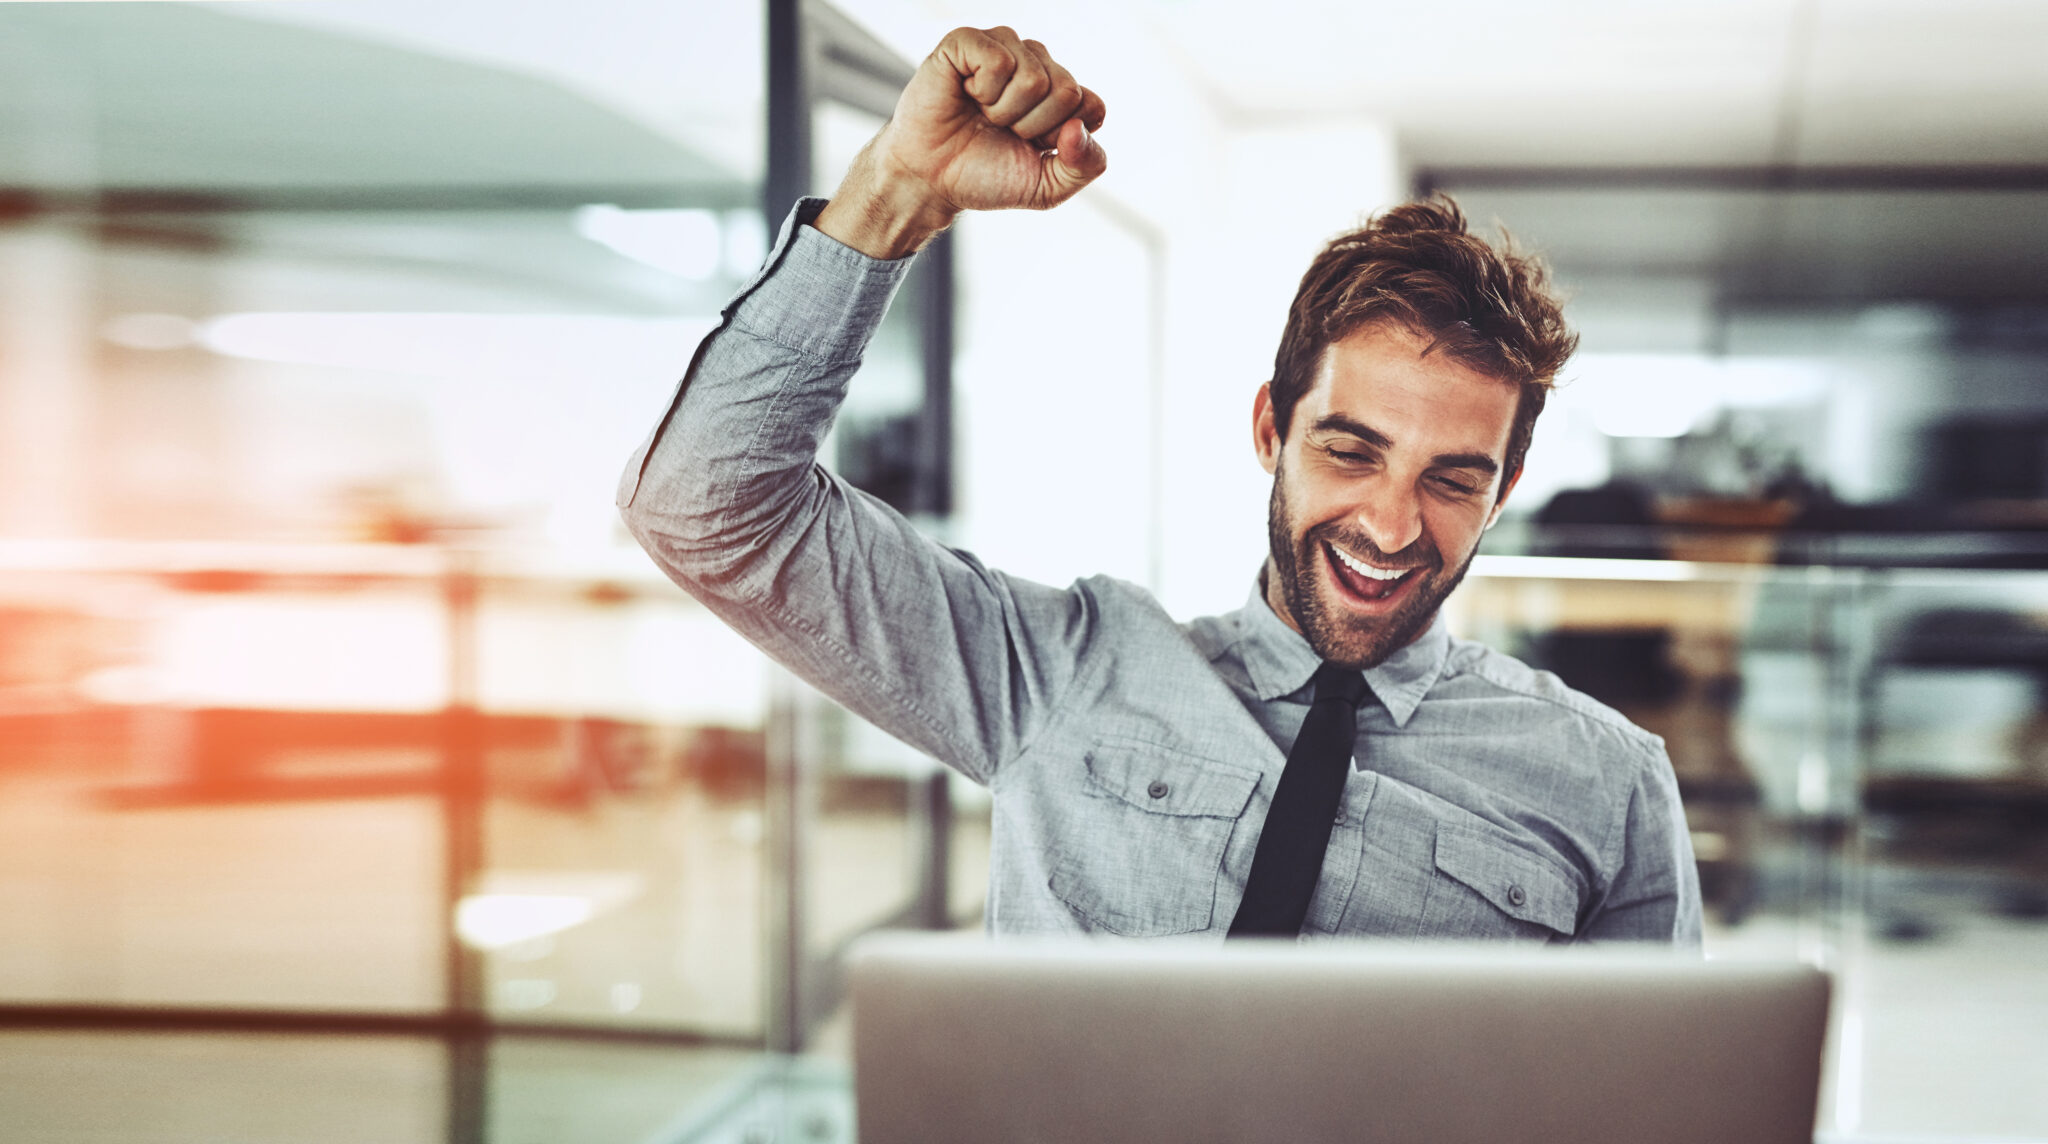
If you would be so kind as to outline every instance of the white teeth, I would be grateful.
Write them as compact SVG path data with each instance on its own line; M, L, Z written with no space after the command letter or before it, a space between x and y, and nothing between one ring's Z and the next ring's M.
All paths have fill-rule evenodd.
M1410 568L1402 569L1381 569L1354 558L1333 544L1330 548L1350 569L1369 578L1382 581L1398 579L1414 569Z

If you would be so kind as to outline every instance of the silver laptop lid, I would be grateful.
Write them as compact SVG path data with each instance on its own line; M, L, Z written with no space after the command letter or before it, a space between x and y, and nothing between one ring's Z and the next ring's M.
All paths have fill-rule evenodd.
M1632 1144L1811 1144L1830 986L1822 972L1799 964L1706 962L1632 950L1533 950L1415 945L1000 943L950 936L887 935L866 941L851 960L857 1110L861 1143L957 1142L1188 1144L1201 1141Z

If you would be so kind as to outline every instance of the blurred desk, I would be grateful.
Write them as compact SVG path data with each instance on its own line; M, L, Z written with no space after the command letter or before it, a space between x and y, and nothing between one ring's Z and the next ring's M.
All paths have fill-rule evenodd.
M1449 607L1456 618L1477 627L1498 626L1524 630L1569 629L1596 630L1674 629L1704 633L1739 635L1749 619L1758 588L1774 570L1760 565L1583 557L1483 555L1475 558L1467 582Z

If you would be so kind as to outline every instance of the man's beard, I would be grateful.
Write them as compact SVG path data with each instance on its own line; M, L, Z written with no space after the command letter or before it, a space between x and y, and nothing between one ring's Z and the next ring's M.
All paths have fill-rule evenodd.
M1428 626L1444 599L1459 585L1476 553L1476 544L1453 571L1446 572L1442 555L1425 535L1398 553L1384 553L1361 531L1334 521L1322 522L1296 539L1283 468L1276 470L1269 508L1269 544L1274 575L1278 577L1282 598L1303 636L1324 661L1349 669L1373 668L1407 645ZM1382 567L1416 567L1420 581L1405 588L1408 597L1391 613L1376 617L1355 615L1328 597L1333 590L1321 565L1329 558L1319 551L1325 540Z

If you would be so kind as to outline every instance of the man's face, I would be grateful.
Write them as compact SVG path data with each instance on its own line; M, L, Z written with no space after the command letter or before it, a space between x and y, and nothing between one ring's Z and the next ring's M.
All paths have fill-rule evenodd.
M1268 523L1272 562L1267 577L1267 601L1326 661L1353 668L1373 667L1419 636L1464 573L1518 474L1503 474L1506 447L1517 406L1516 388L1440 354L1422 356L1430 341L1396 325L1370 326L1328 347L1310 390L1296 406L1284 441L1275 424L1269 386L1261 387L1255 406L1255 441L1263 467L1275 477Z

